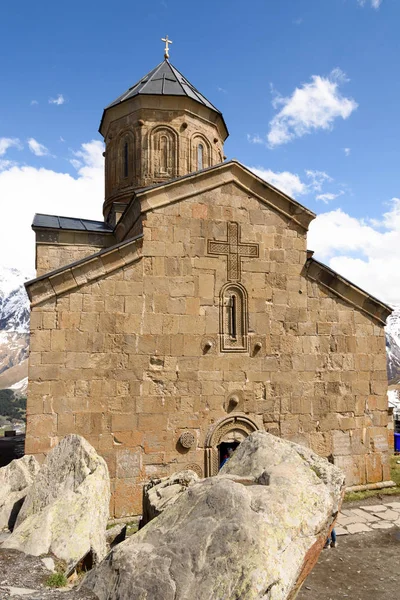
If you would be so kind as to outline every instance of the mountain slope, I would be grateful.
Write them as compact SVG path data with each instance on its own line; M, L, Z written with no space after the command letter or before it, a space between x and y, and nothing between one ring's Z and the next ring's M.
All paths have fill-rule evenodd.
M27 361L29 350L29 301L23 284L29 278L15 269L0 267L0 389L8 388L16 385L19 393L24 393L26 389L26 381L23 381L27 376Z
M386 335L387 370L389 383L394 384L400 382L400 306L395 306L392 314L387 321L387 325L385 329Z

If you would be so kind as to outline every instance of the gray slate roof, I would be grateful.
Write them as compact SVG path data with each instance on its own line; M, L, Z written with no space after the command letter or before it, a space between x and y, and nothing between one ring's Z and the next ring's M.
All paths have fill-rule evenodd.
M105 110L140 94L149 95L186 96L194 100L220 114L222 113L202 95L173 65L167 60L165 60L156 67L114 101L107 106Z
M80 231L85 231L103 233L112 233L113 229L108 224L101 221L97 221L77 218L73 218L42 214L35 214L35 216L32 224L32 228L45 228Z

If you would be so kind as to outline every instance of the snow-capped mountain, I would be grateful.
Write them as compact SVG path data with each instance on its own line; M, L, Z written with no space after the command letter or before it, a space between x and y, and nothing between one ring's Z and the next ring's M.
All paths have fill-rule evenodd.
M388 374L388 379L390 383L400 383L400 306L395 306L392 314L387 321L387 325L385 329L386 335L387 368Z
M16 332L21 333L28 333L29 329L29 301L23 284L29 278L15 269L7 269L3 267L0 270L0 331Z
M22 393L26 390L27 360L29 348L29 302L23 283L30 278L15 269L0 267L0 389L13 387Z

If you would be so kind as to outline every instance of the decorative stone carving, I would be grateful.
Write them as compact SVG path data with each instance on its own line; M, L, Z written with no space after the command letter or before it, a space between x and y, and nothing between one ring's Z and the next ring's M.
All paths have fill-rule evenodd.
M224 404L226 412L230 413L234 411L238 412L239 411L243 412L243 393L238 390L230 393L227 397Z
M248 349L248 298L246 289L240 283L228 283L222 288L220 296L220 348L222 352L246 352Z
M196 473L200 478L203 477L203 471L201 467L197 464L193 463L190 463L185 466L186 471L187 470L190 470Z
M205 443L206 451L206 477L217 475L219 470L219 466L218 447L221 442L241 442L253 432L260 429L255 422L250 419L247 415L235 413L235 414L219 421L211 427Z
M180 436L179 441L182 447L188 449L192 447L195 443L195 438L194 434L188 431L184 431Z
M227 256L227 277L228 281L241 281L241 258L257 258L259 255L259 244L245 244L240 241L240 225L236 222L229 222L227 225L227 241L208 240L208 253L214 255L223 255Z
M203 354L216 354L218 350L218 345L217 338L213 336L209 335L205 335L201 340L200 344Z
M178 149L178 136L176 132L173 128L165 126L157 126L152 131L150 135L150 160L149 165L155 181L164 181L171 178L176 177L179 152Z

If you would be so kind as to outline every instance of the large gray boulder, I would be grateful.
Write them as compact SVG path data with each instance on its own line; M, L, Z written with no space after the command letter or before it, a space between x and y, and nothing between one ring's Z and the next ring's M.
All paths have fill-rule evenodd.
M164 478L153 479L143 487L143 516L139 526L141 528L171 505L175 503L179 496L200 479L194 471L189 470L185 470Z
M68 435L48 454L29 492L18 516L14 531L1 547L15 549L36 556L51 553L66 563L68 571L83 558L91 553L94 564L102 560L106 553L106 527L109 514L110 486L107 466L104 460L85 439L77 435Z
M40 468L38 461L33 456L27 455L19 459L16 459L4 467L0 468L0 530L5 529L13 529L18 513L29 489Z
M89 573L84 583L102 600L140 600L161 598L165 600L268 600L286 600L295 598L299 588L316 561L339 509L344 490L344 477L341 471L303 447L285 441L263 432L255 432L244 441L216 477L201 480L188 488L174 503L135 535L115 548L98 567Z

